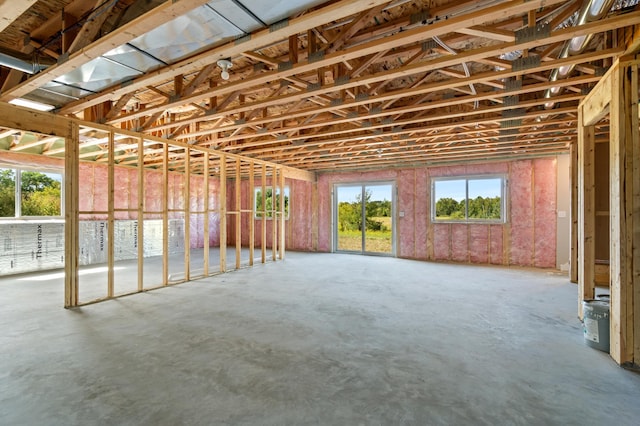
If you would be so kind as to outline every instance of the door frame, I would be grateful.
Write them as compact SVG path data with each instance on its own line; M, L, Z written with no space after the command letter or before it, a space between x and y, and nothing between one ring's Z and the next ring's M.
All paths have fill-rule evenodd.
M380 181L372 181L346 182L334 183L331 190L332 199L331 206L332 204L331 226L332 244L331 251L335 253L342 253L359 254L375 256L383 256L396 257L396 243L397 217L396 210L397 188L395 180L384 180ZM366 246L364 239L366 228L362 230L362 251L350 250L338 250L338 198L337 193L339 187L361 187L363 197L366 186L378 186L380 185L391 185L391 230L392 234L391 239L391 253L373 252L365 251ZM366 214L365 203L362 203L362 220L364 225Z

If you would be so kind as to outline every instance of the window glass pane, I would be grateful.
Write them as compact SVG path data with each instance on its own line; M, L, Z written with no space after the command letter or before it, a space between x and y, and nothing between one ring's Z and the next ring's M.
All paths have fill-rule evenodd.
M255 197L254 201L255 209L255 218L262 218L264 214L267 218L271 218L273 214L273 201L272 192L273 192L271 187L266 187L264 197L264 206L263 203L263 199L262 188L260 187L254 190Z
M468 219L501 219L502 201L501 197L502 191L502 178L489 178L481 179L470 179L468 182Z
M61 174L51 173L45 173L25 170L21 172L21 216L61 216L61 184L62 178Z
M0 168L0 217L15 217L15 170Z
M285 197L284 195L284 200L285 204L284 207L285 219L289 219L289 187L285 186L284 189ZM276 211L279 212L280 210L280 189L278 186L276 189Z
M462 179L460 180L440 180L434 181L435 218L438 220L465 220L465 211L466 181Z

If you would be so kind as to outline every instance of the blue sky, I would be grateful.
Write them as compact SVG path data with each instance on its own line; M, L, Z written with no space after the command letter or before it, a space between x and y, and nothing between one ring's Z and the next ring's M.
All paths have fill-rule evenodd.
M495 197L501 195L501 178L490 178L488 179L474 179L469 181L469 194L470 198L474 198L478 196L487 197ZM437 199L447 197L460 201L465 198L465 180L438 180L436 183L436 195Z

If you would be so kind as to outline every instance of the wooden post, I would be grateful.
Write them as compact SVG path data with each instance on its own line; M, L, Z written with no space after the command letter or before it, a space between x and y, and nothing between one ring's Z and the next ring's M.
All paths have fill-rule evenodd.
M634 294L639 293L634 287L634 281L640 277L640 248L633 244L640 241L640 221L634 219L640 212L640 183L634 179L640 178L640 163L638 143L638 100L637 65L625 66L616 63L611 79L610 126L610 288L611 295L610 326L610 353L613 359L620 364L634 363L634 337L637 331L634 332Z
M286 221L285 212L285 178L284 171L281 169L279 176L280 202L280 211L279 220L280 224L279 229L279 256L281 260L284 260L285 254L285 239L286 235L285 228L285 219Z
M571 193L570 212L571 223L570 234L570 281L576 283L578 282L579 270L578 252L580 243L579 244L578 225L578 213L579 209L578 196L578 147L575 143L570 145L570 189Z
M115 142L114 131L109 131L108 150L108 227L107 264L108 268L107 277L107 297L112 298L114 295L114 287L115 249L115 205L115 170L114 166L115 148Z
M241 159L237 157L235 165L235 208L236 212L235 231L235 266L238 270L241 266L241 249L242 245L241 236L241 203L242 199L241 186Z
M583 319L582 304L583 300L592 299L595 295L595 170L595 126L584 124L584 116L583 109L581 106L578 110L578 207L578 239L581 243L578 247L578 280L579 284L578 297L578 318Z
M277 240L278 235L277 231L278 225L276 205L276 194L278 170L274 165L272 169L271 187L272 191L272 206L271 210L272 228L272 260L275 261L277 260Z
M169 233L168 194L169 180L168 159L168 144L164 143L163 147L162 170L163 176L162 199L163 242L162 245L163 249L162 268L162 283L165 287L169 282Z
M249 265L253 267L254 261L254 254L255 232L255 223L254 212L255 208L254 197L255 190L254 189L254 162L250 162L249 167L249 186L248 190L249 202L249 211L250 209L249 218Z
M204 180L203 184L204 198L204 231L203 244L204 266L204 276L209 276L209 245L210 225L209 214L210 210L209 206L210 202L209 188L210 158L209 153L205 151L204 156L203 172Z
M137 220L138 224L137 231L137 244L138 278L138 292L143 291L144 267L144 197L144 142L142 137L138 137L138 160L137 169L138 193Z
M312 212L311 210L312 218L312 231L311 229L312 237L312 247L313 251L318 251L319 227L319 208L318 189L318 185L317 181L311 183L312 195Z
M79 128L78 124L70 121L65 143L65 218L65 308L73 307L78 305L78 300L79 230Z
M632 300L630 302L633 307L629 323L633 330L633 363L637 366L640 362L640 129L638 105L640 101L638 98L638 86L640 83L640 64L636 61L630 68L630 89L629 94L632 101L626 104L630 106L630 112L627 116L630 122L630 143L632 147L632 155L633 207L631 232L633 236L633 276L629 286Z
M267 216L266 207L266 187L267 165L263 163L262 167L261 184L261 200L262 204L261 217L261 262L266 264L266 234L267 236L266 227L266 214Z
M185 281L190 281L190 205L190 177L191 179L190 161L191 151L189 147L185 147L185 164L184 175L185 179L184 192L184 228L184 277Z
M629 105L631 111L627 116L630 120L629 126L631 139L630 142L632 146L632 166L633 196L632 231L633 239L632 243L633 251L633 277L630 283L633 309L629 323L633 329L633 363L636 365L640 364L640 156L639 103L640 65L636 61L630 68L630 102L626 104Z
M220 155L220 189L219 194L220 206L219 210L220 218L220 272L226 272L226 259L227 237L227 199L226 192L227 186L226 159L226 155Z

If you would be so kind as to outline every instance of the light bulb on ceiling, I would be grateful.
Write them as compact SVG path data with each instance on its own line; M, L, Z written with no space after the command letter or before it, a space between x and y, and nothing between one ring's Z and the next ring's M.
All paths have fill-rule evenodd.
M222 69L221 74L221 78L225 80L228 80L230 76L228 71L233 65L233 64L230 59L221 59L217 61L217 65Z

